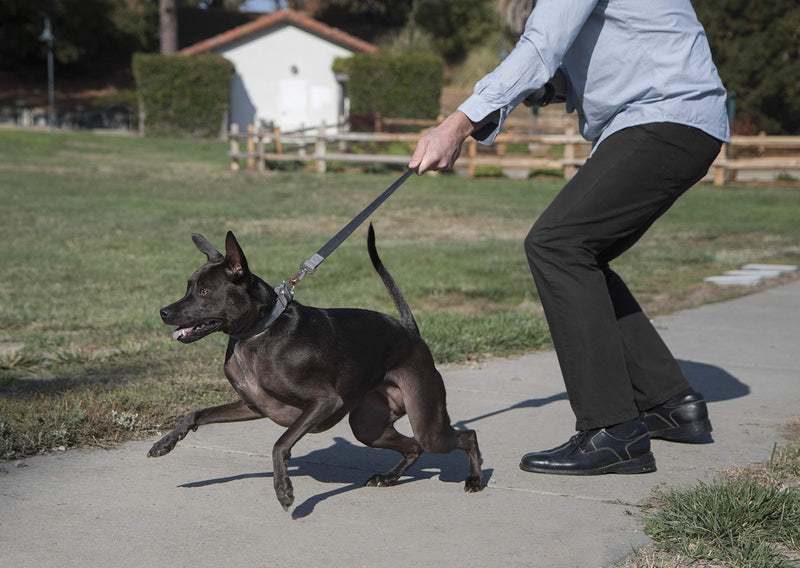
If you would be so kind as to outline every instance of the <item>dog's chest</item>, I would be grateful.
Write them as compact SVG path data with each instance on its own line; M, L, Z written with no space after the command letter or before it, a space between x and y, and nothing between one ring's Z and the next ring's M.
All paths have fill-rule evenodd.
M256 408L277 422L284 422L279 418L289 413L293 415L298 409L298 405L287 402L292 398L281 394L284 389L270 389L265 383L263 370L257 370L247 361L253 358L248 354L244 354L234 350L225 365L225 374L241 399L252 408Z

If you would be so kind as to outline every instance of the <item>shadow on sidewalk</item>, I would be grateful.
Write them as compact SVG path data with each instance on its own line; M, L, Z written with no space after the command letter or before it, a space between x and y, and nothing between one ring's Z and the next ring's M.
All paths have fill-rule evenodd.
M296 506L292 513L294 519L303 518L312 513L317 504L329 498L357 489L362 489L369 478L376 474L388 471L399 461L399 453L357 445L341 437L335 437L333 446L313 451L303 456L292 457L288 473L292 477L308 476L322 483L347 484L333 490L315 495ZM468 459L464 452L456 450L447 455L424 453L402 478L395 485L401 485L438 476L440 481L454 485L463 483L468 473ZM178 486L184 488L198 488L256 478L273 478L273 471L250 473L186 483ZM483 469L484 487L492 476L494 469ZM365 488L372 491L391 491L391 488Z
M457 421L452 425L457 429L470 428L470 424L481 420L499 415L517 409L534 408L538 408L557 401L567 400L567 392L563 392L543 398L530 399L517 403L509 407L487 413L471 418Z
M739 398L750 394L750 387L720 367L708 364L691 361L679 360L680 366L693 388L702 393L707 402L712 403Z

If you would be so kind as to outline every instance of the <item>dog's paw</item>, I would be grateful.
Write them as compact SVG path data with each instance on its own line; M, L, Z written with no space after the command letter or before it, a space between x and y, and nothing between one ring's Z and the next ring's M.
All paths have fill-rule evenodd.
M464 488L465 492L472 493L479 492L483 489L483 485L482 480L480 476L470 476L466 479Z
M377 474L372 477L366 482L365 487L388 487L394 485L397 479L395 479L383 474Z
M284 510L286 511L290 508L294 501L293 488L290 482L285 484L286 485L281 484L281 485L276 484L275 488L276 494L278 500L281 504Z

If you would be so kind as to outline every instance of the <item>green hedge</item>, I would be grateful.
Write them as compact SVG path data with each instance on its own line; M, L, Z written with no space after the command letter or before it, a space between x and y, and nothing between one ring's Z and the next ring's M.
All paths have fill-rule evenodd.
M334 71L347 74L349 78L346 84L351 106L351 116L374 116L379 114L389 118L414 118L431 119L436 118L440 111L440 97L443 81L443 64L440 57L427 54L397 54L380 53L376 54L357 54L344 59L337 59L334 64Z
M234 70L233 64L222 57L208 54L188 56L178 55L139 54L133 56L132 66L140 103L140 111L144 111L144 131L147 135L168 136L214 137L219 134L224 114L228 107L230 83Z

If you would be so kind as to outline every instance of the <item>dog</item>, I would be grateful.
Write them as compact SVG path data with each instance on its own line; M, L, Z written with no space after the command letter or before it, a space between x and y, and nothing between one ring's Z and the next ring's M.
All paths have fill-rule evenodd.
M367 242L369 255L400 315L400 320L376 311L349 308L321 309L291 301L284 310L265 330L258 326L278 300L275 290L249 270L247 260L234 234L228 231L224 256L199 234L191 235L196 247L207 256L207 262L191 276L185 297L159 310L163 323L178 326L172 337L187 344L218 331L230 336L223 370L240 398L234 402L189 412L177 426L153 445L147 456L158 457L167 454L189 433L202 425L267 418L287 429L273 446L274 485L277 499L286 511L294 502L293 489L287 470L291 449L306 434L326 431L349 414L350 427L357 440L370 447L391 449L403 455L401 461L388 472L371 477L365 485L384 488L395 483L424 451L445 454L459 448L468 454L469 469L464 488L469 493L483 489L480 454L475 430L454 430L447 412L445 387L427 345L421 337L410 307L377 254L374 229L370 223ZM407 413L414 438L396 432L393 423Z

